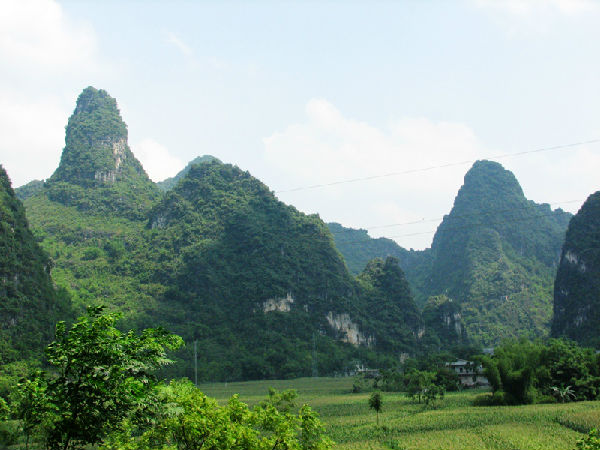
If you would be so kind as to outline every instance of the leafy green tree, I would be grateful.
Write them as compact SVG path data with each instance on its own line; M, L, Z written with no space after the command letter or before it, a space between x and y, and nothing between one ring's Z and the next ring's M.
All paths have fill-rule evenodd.
M561 403L564 403L569 401L575 398L574 390L570 387L572 386L560 387L554 386L553 385L552 390L553 395L559 399Z
M433 381L436 375L435 372L417 370L413 370L407 374L407 393L411 398L419 400L418 401L419 404L424 397L427 389L433 385Z
M12 394L12 401L11 403L13 415L21 421L21 429L25 439L25 448L28 449L31 438L34 433L39 430L46 416L51 410L51 405L47 390L47 382L42 372L36 371L30 379L25 379L18 383L17 388Z
M219 406L215 400L206 396L188 380L173 380L169 385L160 387L157 399L161 406L152 421L141 434L131 420L126 421L119 431L110 436L105 446L106 450L243 450L247 449L260 450L326 450L331 448L332 443L324 434L323 428L318 417L308 405L303 405L297 414L293 413L295 391L278 392L270 389L268 398L260 403L251 410L234 395L225 406Z
M369 407L370 409L374 409L376 412L376 422L378 426L378 418L379 414L382 409L383 405L383 398L382 393L378 391L374 391L369 398Z
M174 349L182 345L182 339L162 329L146 329L139 335L133 332L123 333L113 326L119 314L103 312L104 306L88 307L87 315L82 317L68 330L64 322L59 322L56 327L56 340L48 346L46 350L48 361L57 372L47 379L41 371L20 386L21 404L42 405L45 413L43 419L48 448L52 450L72 450L100 442L111 431L118 427L123 420L136 411L142 409L156 382L152 371L172 362L166 357L166 349ZM37 424L42 419L35 417L22 417L24 423Z

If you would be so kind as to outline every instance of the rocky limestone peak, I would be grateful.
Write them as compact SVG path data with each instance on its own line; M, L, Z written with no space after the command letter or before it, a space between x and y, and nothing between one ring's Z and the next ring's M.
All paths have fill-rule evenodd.
M61 158L60 165L49 180L51 182L64 181L86 186L110 183L129 178L142 178L145 182L148 178L139 162L134 156L129 148L127 141L127 127L120 114L116 100L104 90L95 88L90 86L84 89L77 99L76 107L68 122L66 129L65 145Z

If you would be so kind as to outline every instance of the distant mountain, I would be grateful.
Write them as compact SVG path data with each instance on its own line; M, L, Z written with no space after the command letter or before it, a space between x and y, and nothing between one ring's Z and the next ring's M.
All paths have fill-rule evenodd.
M56 292L50 277L51 262L46 253L41 250L29 229L22 203L15 195L5 170L0 165L0 353L0 364L35 356L40 357L43 353L43 349L53 336L56 321L69 318L68 299L64 291Z
M600 336L598 332L600 325L600 191L590 195L579 211L570 221L562 251L558 270L554 286L554 316L552 324L552 335L557 337L564 336L575 340L584 345L600 347Z
M46 182L45 194L51 199L67 206L75 206L81 211L100 213L110 213L125 217L136 219L141 219L159 195L159 191L146 174L142 166L130 150L127 140L127 127L121 117L115 99L109 96L106 91L88 87L78 97L75 111L69 119L66 129L65 147L62 154L59 166L54 173Z
M15 194L21 201L25 201L27 198L31 197L36 194L43 189L44 185L44 181L40 180L32 180L32 181L24 185L14 189Z
M165 192L172 189L190 170L193 165L216 161L220 162L218 159L210 155L203 155L196 158L189 162L184 169L183 169L173 177L168 178L162 181L155 183L161 191Z
M74 310L81 312L86 305L102 303L123 313L125 327L144 327L162 325L183 336L189 345L174 356L179 362L166 376L193 376L193 344L197 341L200 380L220 380L293 377L342 371L357 360L373 366L417 350L422 329L420 315L400 268L394 259L371 263L357 281L347 270L326 225L315 215L306 215L277 200L268 187L242 169L214 160L191 165L171 190L163 193L151 182L127 145L127 129L121 118L115 101L104 91L86 87L67 126L67 139L59 168L36 194L26 199L27 213L38 240L54 261L53 280L70 293Z
M432 260L430 250L421 251L409 250L404 249L391 239L385 238L371 238L368 234L367 230L347 228L337 223L329 223L328 227L333 236L335 245L342 255L350 272L356 275L362 271L370 260L377 258L384 258L390 256L398 259L400 266L405 274L417 303L422 307L427 299L419 287L425 284L423 277L429 273Z
M431 295L446 294L461 305L466 328L469 335L484 344L491 345L506 337L547 335L551 315L551 287L569 215L561 210L552 211L548 205L538 205L526 199L520 186L513 174L497 163L488 161L477 161L467 173L449 215L445 216L434 237L431 250L434 258L428 284L421 288Z
M464 327L469 337L479 343L491 345L506 337L548 335L552 312L552 285L565 232L571 214L558 209L553 211L548 204L538 204L526 199L520 186L513 174L497 163L488 161L477 161L467 173L450 213L445 216L436 233L431 248L423 251L407 251L388 239L371 239L365 230L347 229L338 224L329 224L337 246L351 270L356 271L370 258L392 255L398 258L409 282L418 304L424 308L429 297L443 295L453 299L453 305L459 308Z

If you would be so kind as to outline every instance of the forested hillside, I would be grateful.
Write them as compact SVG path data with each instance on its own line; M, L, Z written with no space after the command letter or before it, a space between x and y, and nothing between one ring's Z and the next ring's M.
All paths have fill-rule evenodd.
M74 309L81 313L86 305L102 303L124 314L123 327L163 326L183 336L189 345L177 354L178 363L169 374L192 376L194 340L197 344L200 379L280 378L345 370L358 360L376 365L386 358L396 359L400 353L416 351L423 324L400 268L394 260L375 263L358 281L349 274L326 225L315 215L306 215L277 200L269 188L246 172L210 157L188 167L173 183L174 187L163 194L149 179L127 145L127 130L114 101L106 92L89 87L82 92L66 130L66 143L58 169L35 194L26 199L29 218L38 239L56 264L52 273L55 282L70 293Z
M459 191L450 214L446 216L435 234L431 249L434 257L430 281L423 289L431 295L444 293L461 304L464 321L469 335L485 344L494 344L507 337L548 335L552 313L552 284L565 231L570 215L560 210L552 211L548 205L538 205L526 199L520 186L514 175L495 162L477 161L465 176L464 184Z
M371 239L365 230L352 230L336 224L329 224L336 242L349 267L355 270L372 257L391 255L398 257L418 303L423 307L430 296L444 295L454 300L456 306L460 308L468 336L478 342L491 345L506 337L548 335L552 313L552 284L565 231L571 215L559 209L553 211L548 204L537 204L526 199L520 186L514 175L495 162L478 160L468 172L450 213L445 216L434 237L432 247L423 251L405 250L389 239Z
M552 335L557 337L565 336L575 340L581 344L598 347L600 343L598 332L600 325L600 191L589 196L579 211L570 221L562 251L554 288L554 317L552 325Z
M70 315L68 298L64 291L56 291L50 278L51 262L46 254L38 245L28 226L23 205L16 197L4 168L0 165L0 365L17 360L41 356L43 348L53 337L54 325L57 320L68 319Z

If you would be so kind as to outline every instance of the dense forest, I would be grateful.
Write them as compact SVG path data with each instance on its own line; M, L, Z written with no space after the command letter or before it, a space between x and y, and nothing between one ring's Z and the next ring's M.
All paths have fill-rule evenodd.
M548 204L537 204L526 199L520 186L514 175L495 162L477 161L467 173L450 212L438 227L431 248L421 251L405 250L389 239L371 239L365 230L352 230L336 224L329 224L337 246L345 257L349 267L360 268L368 258L390 254L398 257L408 279L418 304L423 308L431 296L444 295L453 300L460 308L466 331L470 338L485 345L497 345L503 338L525 336L532 337L547 336L552 315L552 289L561 246L571 214L558 209L552 210Z
M590 195L579 211L570 221L562 251L554 289L554 316L552 324L552 334L557 337L566 336L583 344L598 347L600 340L598 333L600 320L600 191Z
M513 174L493 162L479 161L468 171L453 207L436 232L431 249L423 251L405 250L389 239L371 239L365 230L350 230L338 224L326 224L316 215L307 215L278 200L270 189L247 172L207 155L196 159L175 177L155 185L128 147L128 132L114 99L104 91L89 87L82 92L66 128L65 145L59 166L49 180L32 182L16 190L26 209L30 232L22 205L4 174L2 223L6 248L26 248L5 253L3 282L10 299L2 304L2 332L7 335L4 360L9 360L19 346L37 356L51 337L50 323L82 314L88 306L102 304L122 314L121 327L139 329L163 326L181 336L186 344L172 356L177 363L163 370L163 375L194 377L194 347L197 351L198 378L204 380L268 379L349 372L358 364L392 368L407 357L464 345L493 345L508 337L547 337L552 313L552 283L570 214L528 201ZM10 337L16 309L31 319L20 343ZM15 244L14 223L18 223L20 240ZM34 315L46 310L53 311L38 318Z

